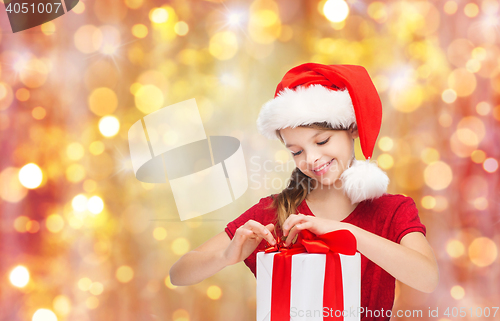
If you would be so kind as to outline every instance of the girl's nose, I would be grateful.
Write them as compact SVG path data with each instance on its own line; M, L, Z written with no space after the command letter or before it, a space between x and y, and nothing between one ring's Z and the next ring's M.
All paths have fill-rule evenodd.
M312 152L314 153L308 153L307 160L307 165L310 170L311 168L311 170L321 164L319 164L320 155L318 153Z

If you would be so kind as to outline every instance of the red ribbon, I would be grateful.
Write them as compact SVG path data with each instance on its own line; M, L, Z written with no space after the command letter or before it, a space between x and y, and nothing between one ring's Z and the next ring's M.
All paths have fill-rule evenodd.
M290 321L291 276L292 255L302 253L315 253L326 254L326 260L324 286L323 307L329 307L329 315L322 320L343 320L342 314L335 316L335 310L343 311L343 291L341 267L339 254L352 255L356 254L356 240L353 234L348 230L338 230L323 234L318 236L308 230L303 230L299 232L297 242L290 247L286 247L280 237L275 245L259 251L265 251L265 253L280 252L274 255L272 284L271 307L271 321Z

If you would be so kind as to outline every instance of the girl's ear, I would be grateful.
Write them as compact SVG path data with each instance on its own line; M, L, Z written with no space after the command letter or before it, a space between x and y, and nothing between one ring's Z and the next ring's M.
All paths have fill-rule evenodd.
M357 128L358 127L354 125L349 129L349 133L351 134L352 139L358 138L359 137L359 133Z

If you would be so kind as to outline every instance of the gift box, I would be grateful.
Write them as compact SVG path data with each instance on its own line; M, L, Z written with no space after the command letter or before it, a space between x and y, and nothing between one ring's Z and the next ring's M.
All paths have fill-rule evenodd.
M350 231L346 230L335 231L318 236L307 230L302 230L299 234L297 242L290 247L285 247L280 239L277 244L257 253L257 321L293 321L306 320L310 321L331 320L360 320L361 302L361 258L360 253L356 251L356 240Z

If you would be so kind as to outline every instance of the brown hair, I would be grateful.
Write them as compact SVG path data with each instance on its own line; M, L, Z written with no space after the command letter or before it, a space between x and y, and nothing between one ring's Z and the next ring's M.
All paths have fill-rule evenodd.
M283 234L283 225L286 219L292 214L297 212L297 208L301 203L314 188L317 181L302 173L297 166L292 172L290 180L286 188L281 191L280 193L271 195L273 201L268 208L276 208L276 217L274 222L276 234L282 236ZM305 127L324 130L347 130L353 127L356 128L356 124L352 124L349 128L341 127L334 127L328 122L319 122L306 125L301 125L296 127ZM285 144L285 143L278 130L276 130L276 134L282 143Z

